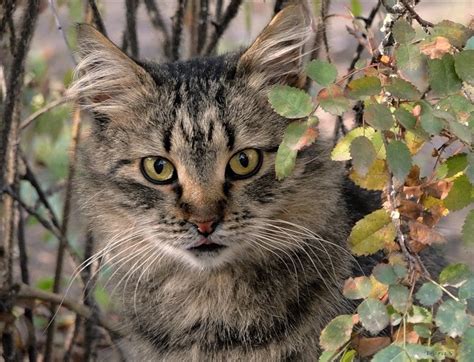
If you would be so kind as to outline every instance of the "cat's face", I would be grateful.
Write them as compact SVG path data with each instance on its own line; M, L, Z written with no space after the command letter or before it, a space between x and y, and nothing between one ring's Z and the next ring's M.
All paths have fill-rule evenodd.
M81 74L72 90L95 115L96 123L83 151L81 189L84 208L95 233L106 240L110 251L119 258L136 255L137 263L152 264L164 259L202 268L211 268L242 261L275 255L278 250L291 250L292 244L274 236L289 229L292 215L297 211L310 212L315 202L314 189L308 194L309 184L317 172L325 172L317 146L303 154L292 177L277 182L274 171L276 151L289 121L273 112L267 100L268 89L276 83L300 83L299 55L310 31L307 18L301 18L301 9L296 7L282 19L275 19L245 53L164 65L134 62L89 27L81 27L79 36L83 60L79 67ZM325 207L327 195L320 195L319 206ZM321 181L322 190L327 185Z

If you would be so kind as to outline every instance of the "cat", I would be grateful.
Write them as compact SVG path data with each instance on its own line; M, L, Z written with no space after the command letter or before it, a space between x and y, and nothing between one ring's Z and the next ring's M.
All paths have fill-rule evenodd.
M133 360L198 361L315 361L320 353L319 334L329 320L353 307L341 294L341 286L356 264L346 247L346 239L353 223L366 212L363 198L346 179L344 165L329 160L331 142L321 139L298 154L294 173L279 182L275 174L275 155L289 121L273 111L267 99L269 90L277 84L301 87L305 84L303 52L313 33L313 19L303 4L294 4L286 7L276 15L248 49L238 52L164 64L133 60L91 26L78 24L78 52L80 59L70 93L93 117L92 128L82 146L77 189L87 221L94 236L104 247L98 255L108 255L124 319L131 340Z

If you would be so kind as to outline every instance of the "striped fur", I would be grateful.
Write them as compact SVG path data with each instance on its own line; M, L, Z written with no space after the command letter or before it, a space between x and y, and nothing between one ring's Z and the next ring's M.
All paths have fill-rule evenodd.
M344 243L351 223L344 193L344 170L328 158L329 146L322 140L300 154L294 174L282 181L276 181L274 170L275 153L289 121L272 112L267 100L268 89L276 83L300 84L302 50L311 32L311 21L303 7L294 5L286 8L270 23L252 46L245 52L159 65L131 60L93 29L83 26L79 28L79 54L83 57L70 93L96 118L91 132L84 143L81 154L81 173L77 181L82 208L96 239L104 243L94 258L107 255L109 264L113 266L112 283L123 310L124 322L133 342L133 360L196 361L315 361L319 353L318 340L321 329L332 317L348 308L340 293L341 282L349 275L353 263ZM263 155L262 167L256 175L244 180L234 181L226 177L226 165L234 153L245 148L259 148ZM145 156L164 156L176 166L178 182L164 186L150 184L140 172L139 161ZM211 238L227 247L215 254L195 255L186 249L199 238L192 218L218 218L221 222Z

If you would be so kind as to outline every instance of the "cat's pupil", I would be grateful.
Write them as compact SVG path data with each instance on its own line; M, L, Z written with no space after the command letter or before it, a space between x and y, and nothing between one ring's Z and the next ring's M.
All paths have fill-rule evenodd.
M158 160L154 163L154 167L155 171L157 174L161 174L163 170L165 165L165 161L161 159L159 160Z
M245 168L247 168L249 164L249 160L246 154L242 152L242 153L239 154L239 161L241 165Z

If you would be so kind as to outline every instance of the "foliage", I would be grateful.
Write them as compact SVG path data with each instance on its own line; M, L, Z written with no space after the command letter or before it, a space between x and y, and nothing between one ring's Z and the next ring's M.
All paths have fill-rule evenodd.
M308 76L322 88L308 107L308 93L289 87L278 87L271 91L269 98L275 111L283 116L301 119L291 122L276 158L277 178L291 177L291 172L298 160L297 152L314 141L314 137L307 137L307 132L314 127L305 117L314 117L319 108L335 116L344 115L353 105L362 116L362 123L345 134L336 144L331 155L333 161L350 162L349 178L362 188L382 191L384 204L382 208L366 216L355 224L347 242L355 256L371 255L383 250L385 255L369 276L353 276L345 282L343 293L346 298L361 301L354 314L337 316L324 329L319 340L324 352L319 360L353 361L356 357L372 357L373 361L441 360L447 358L469 361L474 359L474 315L471 308L474 296L474 275L465 264L446 265L437 279L429 274L418 254L424 249L444 239L435 229L441 218L451 212L466 208L472 203L474 192L474 153L472 147L474 124L474 69L473 30L448 20L416 30L406 13L401 12L394 21L390 14L386 19L387 37L393 37L394 44L382 44L383 52L376 55L369 64L354 70L353 74L338 76L336 68L328 62L320 60L310 62L306 70ZM474 231L474 211L469 211L462 230L464 242L472 244ZM431 150L434 167L423 174L416 156ZM412 83L410 79L414 70L429 84ZM352 2L353 11L358 11L358 2ZM455 152L446 152L448 146L454 146ZM288 148L293 152L289 159ZM384 336L374 336L384 331Z

